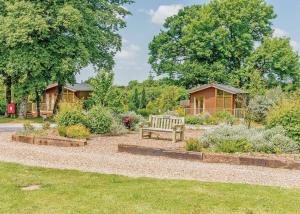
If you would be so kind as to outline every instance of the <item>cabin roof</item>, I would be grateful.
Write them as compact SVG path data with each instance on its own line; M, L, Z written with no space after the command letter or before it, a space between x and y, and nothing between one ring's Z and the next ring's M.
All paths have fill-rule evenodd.
M64 88L74 92L82 91L83 92L89 92L94 90L92 86L90 84L84 83L77 83L75 84L66 84L66 86L64 86ZM52 88L59 86L57 85L59 84L55 83L50 85L45 89L48 90Z
M208 88L212 88L210 87L216 88L220 90L222 90L231 94L243 94L248 93L238 88L233 87L228 85L212 83L213 84L209 84L201 85L197 86L189 90L189 92L190 94L207 89Z

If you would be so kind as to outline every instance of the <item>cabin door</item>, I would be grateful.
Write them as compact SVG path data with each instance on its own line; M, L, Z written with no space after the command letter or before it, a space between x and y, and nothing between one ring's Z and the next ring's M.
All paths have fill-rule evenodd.
M204 112L205 110L205 98L202 96L198 97L194 97L194 115L200 114Z
M53 111L55 103L55 96L53 93L51 96L51 111Z
M203 96L199 97L198 99L199 105L198 103L199 109L199 113L203 113L205 109L205 100Z
M49 96L49 94L46 94L46 111L49 111L50 107Z

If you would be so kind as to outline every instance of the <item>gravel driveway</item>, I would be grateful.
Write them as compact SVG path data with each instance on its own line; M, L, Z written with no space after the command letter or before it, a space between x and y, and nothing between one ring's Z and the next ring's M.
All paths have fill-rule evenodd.
M64 169L74 169L83 171L122 175L136 177L147 177L177 179L185 179L205 181L256 184L289 187L296 187L300 188L300 170L275 169L251 166L240 166L221 164L213 164L189 161L185 160L178 160L161 157L144 156L121 153L117 153L117 143L128 143L146 145L154 145L158 147L163 147L174 146L170 141L146 140L139 141L137 134L131 134L126 136L114 137L99 137L92 140L88 146L79 148L62 148L58 147L30 145L21 143L11 142L10 137L11 133L0 133L0 161L13 162L33 166ZM182 146L182 143L177 143L178 147Z

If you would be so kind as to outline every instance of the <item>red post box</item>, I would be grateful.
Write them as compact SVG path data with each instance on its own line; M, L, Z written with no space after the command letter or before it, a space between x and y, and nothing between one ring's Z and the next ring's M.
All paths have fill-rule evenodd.
M16 112L16 107L15 103L11 103L7 105L7 113L10 114L15 114Z

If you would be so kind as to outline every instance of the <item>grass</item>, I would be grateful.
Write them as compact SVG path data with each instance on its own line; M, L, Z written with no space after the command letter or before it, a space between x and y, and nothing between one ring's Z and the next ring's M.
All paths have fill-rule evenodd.
M0 162L0 213L78 213L300 213L300 189L286 189L282 188L234 184L207 183L192 181L164 180L141 178L131 178L120 176L91 173L86 173L75 171L60 170L36 168ZM20 188L29 185L41 185L41 189L32 191L25 191Z
M28 122L37 123L43 123L44 121L42 117L36 118L21 119L17 118L10 118L2 116L0 116L0 124L7 123L24 123L30 121ZM51 122L51 119L50 119L45 120Z

